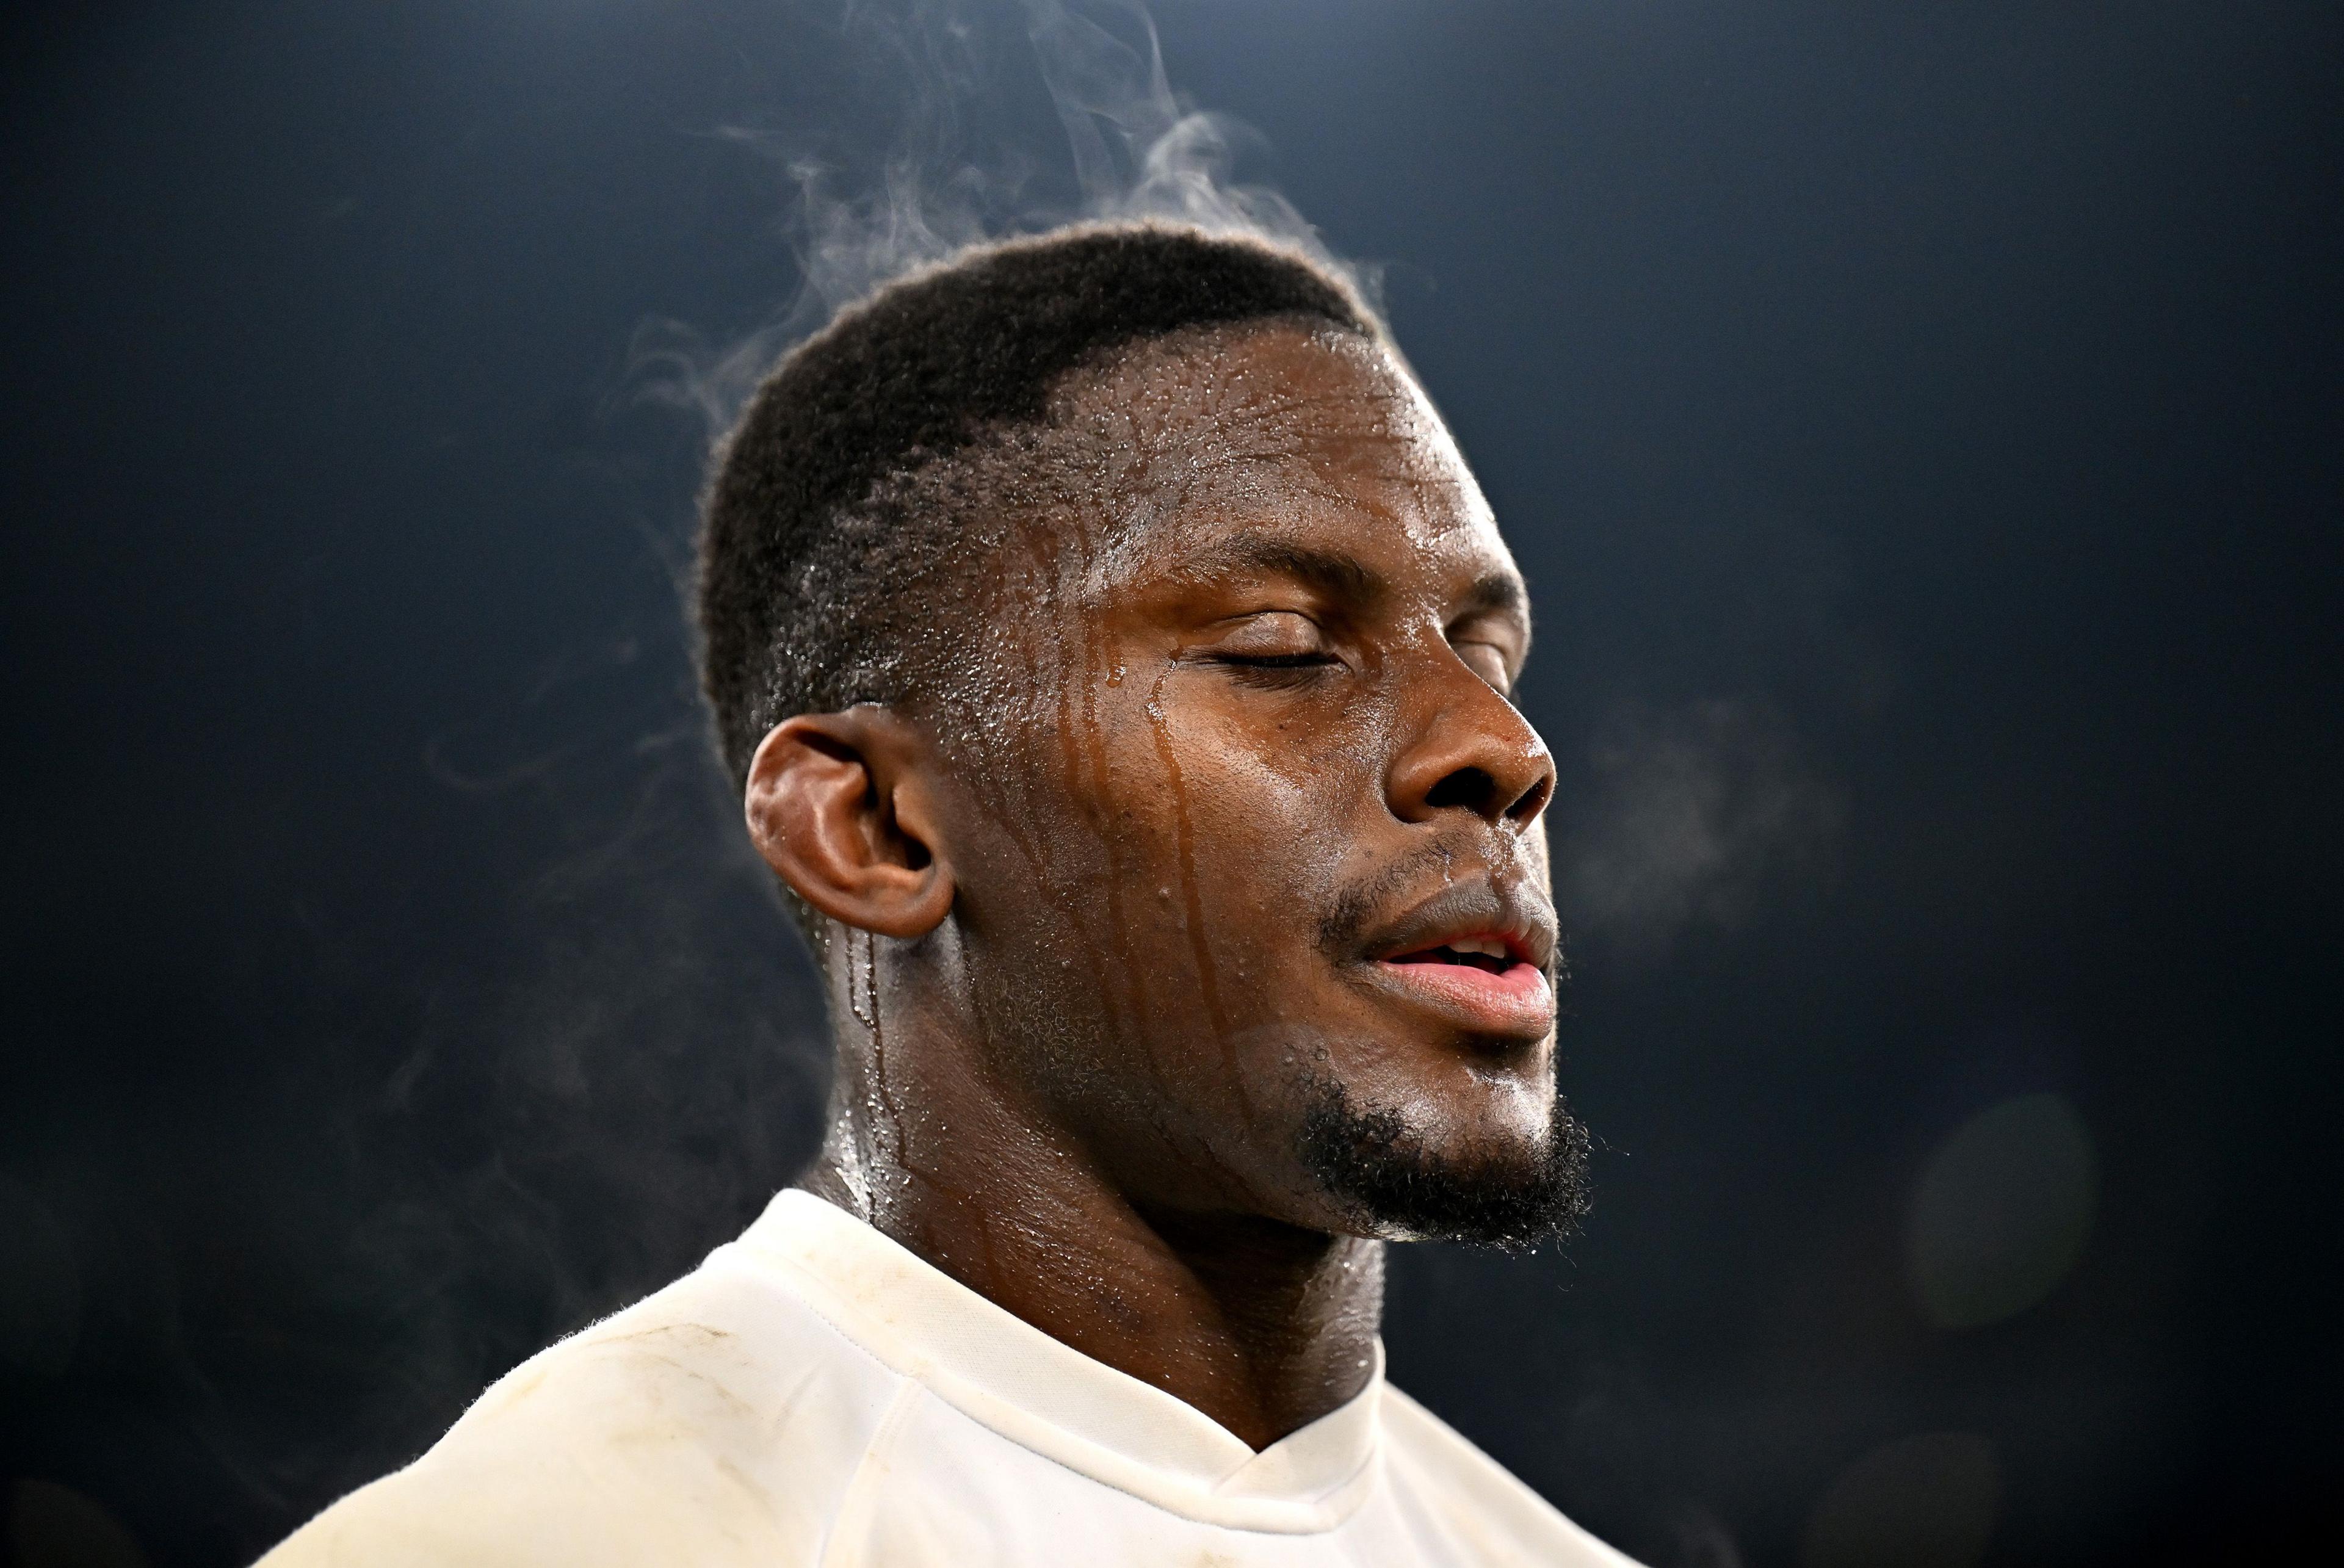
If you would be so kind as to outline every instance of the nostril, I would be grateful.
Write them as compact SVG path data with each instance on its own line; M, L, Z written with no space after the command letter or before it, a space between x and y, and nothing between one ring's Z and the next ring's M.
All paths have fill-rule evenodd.
M1541 777L1507 808L1506 816L1518 823L1527 823L1536 818L1546 804L1551 789L1551 781Z
M1496 782L1488 773L1479 768L1468 767L1452 772L1439 781L1424 798L1429 808L1461 807L1484 814L1497 794Z

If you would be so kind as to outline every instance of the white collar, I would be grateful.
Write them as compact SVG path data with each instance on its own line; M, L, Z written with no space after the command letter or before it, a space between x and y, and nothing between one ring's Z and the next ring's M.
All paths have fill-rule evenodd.
M1354 1399L1258 1452L1188 1403L1073 1349L967 1288L857 1218L811 1194L792 1189L778 1195L737 1245L785 1273L795 1292L852 1341L1000 1435L1100 1482L1190 1518L1236 1528L1290 1533L1327 1531L1354 1511L1367 1494L1379 1441L1385 1355L1379 1340L1368 1384Z

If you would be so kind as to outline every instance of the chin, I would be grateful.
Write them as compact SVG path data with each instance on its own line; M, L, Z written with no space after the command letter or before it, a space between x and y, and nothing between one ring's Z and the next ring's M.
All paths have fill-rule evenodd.
M1442 1118L1450 1130L1439 1135L1417 1124L1399 1108L1357 1102L1342 1082L1329 1077L1311 1083L1295 1153L1350 1230L1386 1239L1449 1240L1520 1252L1573 1233L1586 1211L1588 1135L1558 1093L1533 1097L1526 1085L1489 1085L1490 1099L1461 1118Z

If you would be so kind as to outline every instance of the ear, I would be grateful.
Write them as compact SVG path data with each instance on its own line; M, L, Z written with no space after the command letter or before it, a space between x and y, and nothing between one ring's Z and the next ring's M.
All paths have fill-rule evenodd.
M752 761L743 801L750 835L765 861L813 908L852 927L901 939L921 936L941 923L954 901L955 881L941 844L932 775L935 755L924 736L884 708L866 704L841 713L793 716L769 733Z

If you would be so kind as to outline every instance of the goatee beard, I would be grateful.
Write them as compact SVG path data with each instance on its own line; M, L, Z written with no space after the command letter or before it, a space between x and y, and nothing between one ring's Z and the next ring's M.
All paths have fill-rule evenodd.
M1324 1189L1378 1234L1416 1239L1458 1241L1519 1252L1571 1234L1589 1209L1587 1174L1589 1135L1558 1093L1543 1145L1488 1158L1460 1158L1430 1150L1410 1134L1400 1114L1389 1108L1359 1109L1339 1081L1322 1080L1315 1086L1298 1140L1300 1158Z

